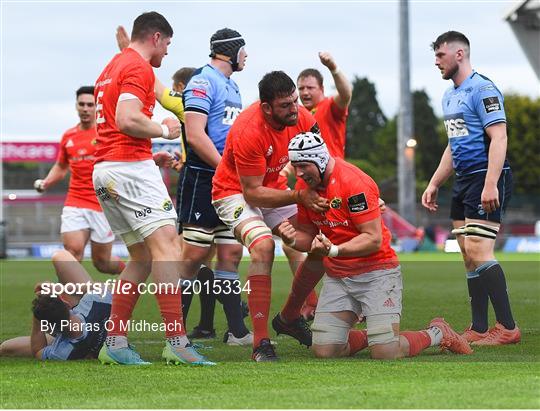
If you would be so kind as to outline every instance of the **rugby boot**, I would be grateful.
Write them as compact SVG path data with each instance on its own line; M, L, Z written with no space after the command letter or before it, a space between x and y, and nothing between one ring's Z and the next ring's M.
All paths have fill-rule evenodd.
M151 363L142 360L139 354L135 351L133 346L129 345L128 347L111 350L104 344L100 350L98 357L99 361L103 364L126 365L150 365Z
M281 334L285 334L290 336L296 339L301 344L305 345L309 348L312 344L312 332L308 324L304 318L300 317L293 321L294 322L287 323L281 319L280 313L278 313L272 321L272 328L276 331L277 335Z
M430 322L429 327L436 327L441 330L443 335L441 340L440 347L444 350L448 349L450 351L457 354L471 354L472 350L470 347L468 342L463 337L453 330L449 324L442 318L435 318Z
M212 339L216 338L216 336L215 329L210 330L206 330L199 327L200 326L195 326L190 334L187 336L189 340L196 339Z
M470 325L461 335L467 342L472 343L472 342L480 340L488 336L488 331L487 331L483 333L478 332L471 329Z
M224 335L223 340L223 342L231 346L248 346L253 344L253 334L252 332L248 332L245 336L238 338L233 335L233 333L227 330Z
M190 343L185 347L174 347L167 341L162 353L162 357L166 362L168 364L172 364L177 365L184 364L198 366L213 366L217 363L208 360L206 357L197 352L197 351Z
M278 358L275 352L274 348L269 339L262 339L258 347L254 349L252 355L252 359L257 362L271 362L278 361Z
M497 322L496 325L487 332L487 336L484 338L473 342L472 345L479 346L491 346L500 345L520 343L521 339L521 334L520 330L517 326L512 330L507 329L501 324Z

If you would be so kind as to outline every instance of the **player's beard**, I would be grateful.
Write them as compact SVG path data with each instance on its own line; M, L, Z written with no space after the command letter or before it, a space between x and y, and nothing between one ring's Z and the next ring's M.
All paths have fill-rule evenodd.
M291 114L281 117L274 114L273 115L273 120L277 123L282 125L286 127L296 125L298 121L298 113L293 113L295 114Z
M459 70L459 67L457 63L454 63L454 65L445 70L443 75L443 79L448 80L453 78Z

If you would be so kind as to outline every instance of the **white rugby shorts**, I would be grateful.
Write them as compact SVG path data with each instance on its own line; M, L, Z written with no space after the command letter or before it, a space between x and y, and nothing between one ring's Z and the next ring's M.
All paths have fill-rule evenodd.
M263 208L253 207L248 204L242 194L235 194L212 202L219 218L234 231L237 226L249 218L258 217L262 219L268 227L272 230L282 222L296 215L298 211L296 204L275 208Z
M82 208L70 206L64 206L62 211L61 220L61 227L60 232L65 233L83 230L90 230L90 240L97 243L109 243L114 241L115 237L107 220L103 212Z
M176 225L176 213L159 169L152 160L130 162L113 162L107 161L94 164L93 179L96 195L111 226L113 232L125 239L124 235L132 232L137 234L137 238L145 238L161 225L157 223L166 221Z
M402 308L402 279L400 266L392 269L378 270L351 277L337 278L324 275L322 290L319 297L316 313L321 312L329 313L330 312L354 311L358 316L362 315L366 317L383 314L401 314Z

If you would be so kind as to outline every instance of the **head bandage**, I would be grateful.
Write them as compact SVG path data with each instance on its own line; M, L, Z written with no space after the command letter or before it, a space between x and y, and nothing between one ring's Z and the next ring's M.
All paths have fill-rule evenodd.
M288 148L289 154L289 158L292 163L299 162L310 162L316 165L322 178L328 164L330 157L327 147L322 138L318 133L306 132L296 135L290 142Z

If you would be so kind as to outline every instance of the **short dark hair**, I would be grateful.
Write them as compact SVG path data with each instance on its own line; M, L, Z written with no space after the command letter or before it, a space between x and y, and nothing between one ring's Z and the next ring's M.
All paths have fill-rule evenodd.
M77 99L81 94L89 94L94 95L94 86L81 86L80 88L76 90L76 95Z
M53 325L55 330L63 331L61 326L63 320L69 321L69 310L66 304L58 298L54 298L48 295L38 295L32 302L32 312L35 318L41 321L46 321L51 329Z
M172 79L175 84L182 83L185 85L187 85L192 76L196 69L195 67L182 67L182 68L178 70L173 74Z
M173 37L173 29L163 15L156 12L146 12L137 17L134 22L131 37L132 40L143 40L150 34L157 32L159 32L167 37Z
M445 43L458 42L465 44L466 46L470 48L470 43L467 37L463 34L459 32L455 31L448 31L438 36L436 40L430 45L435 52L442 45Z
M305 78L310 76L314 77L317 81L320 87L323 87L323 77L319 70L313 68L309 68L304 70L298 75L297 81L301 78Z
M264 75L258 84L259 92L259 98L261 102L271 103L275 99L279 97L287 97L294 93L296 89L294 82L287 74L282 71L273 71Z

